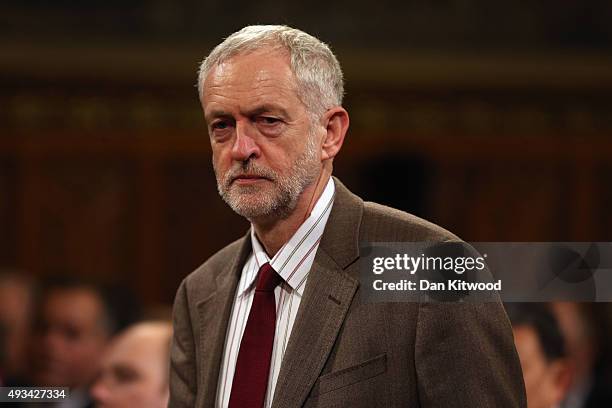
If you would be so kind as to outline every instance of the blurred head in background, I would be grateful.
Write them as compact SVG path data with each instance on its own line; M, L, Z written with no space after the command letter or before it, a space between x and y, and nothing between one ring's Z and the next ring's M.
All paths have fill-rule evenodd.
M168 375L169 369L169 353L172 330L171 324L166 322L150 322L136 324L120 334L112 341L102 359L100 373L91 390L96 406L101 408L142 407L159 408L167 406L169 393Z
M566 355L564 339L558 324L548 305L540 303L513 303L506 306L513 328L515 343L519 356L523 372L529 408L552 408L557 406L564 398L569 386L571 378L571 372Z
M61 386L75 388L84 388L90 384L98 369L99 360L107 343L117 327L117 322L104 292L98 286L75 279L66 279L62 278L48 283L43 289L38 307L32 353L33 360L31 378L34 384L43 386Z
M550 306L558 321L566 342L567 355L573 371L571 387L562 406L571 408L578 407L609 406L612 399L612 393L609 382L600 383L602 379L597 377L601 374L596 371L601 346L598 329L594 319L594 310L591 308L592 304L575 302L555 302Z
M12 270L0 270L0 383L9 384L19 383L24 375L27 364L26 356L28 340L30 336L31 321L34 304L34 284L24 272Z

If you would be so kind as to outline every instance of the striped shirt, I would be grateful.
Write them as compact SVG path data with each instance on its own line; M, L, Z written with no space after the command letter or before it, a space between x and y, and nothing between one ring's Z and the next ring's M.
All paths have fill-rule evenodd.
M228 407L233 379L240 345L249 314L254 295L258 272L261 265L268 262L285 281L275 289L276 307L277 307L275 336L271 360L269 380L264 407L270 408L282 361L297 314L307 278L313 262L334 201L335 185L330 177L322 194L315 205L310 215L287 242L281 248L271 260L255 235L253 227L251 227L251 241L253 251L245 263L237 289L227 333L224 353L220 373L216 406L222 408Z

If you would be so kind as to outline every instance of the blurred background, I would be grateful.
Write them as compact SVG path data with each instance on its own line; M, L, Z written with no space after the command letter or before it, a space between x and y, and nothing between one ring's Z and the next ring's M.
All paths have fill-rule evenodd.
M147 310L168 310L180 280L221 247L242 235L249 225L230 211L217 195L207 135L195 88L197 64L221 39L245 25L259 23L288 24L304 30L330 44L340 60L346 75L346 106L351 116L350 132L336 165L336 176L362 197L409 211L441 225L468 241L612 241L612 3L605 0L539 0L530 2L469 0L439 1L354 1L348 6L316 0L301 4L277 0L232 2L183 0L79 1L4 0L0 8L0 267L20 271L37 282L68 274L126 290ZM611 324L608 304L588 305L589 320L606 344Z

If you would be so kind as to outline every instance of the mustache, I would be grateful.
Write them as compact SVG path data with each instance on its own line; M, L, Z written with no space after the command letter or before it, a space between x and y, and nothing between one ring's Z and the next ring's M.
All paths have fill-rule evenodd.
M272 170L266 167L257 164L251 161L244 164L237 163L230 168L227 172L224 177L224 186L229 187L237 178L247 176L252 176L264 178L273 181L277 179L277 174Z

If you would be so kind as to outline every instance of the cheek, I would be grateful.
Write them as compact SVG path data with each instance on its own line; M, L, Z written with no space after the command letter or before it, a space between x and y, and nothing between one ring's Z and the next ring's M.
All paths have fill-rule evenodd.
M96 361L105 349L103 340L93 339L88 339L79 342L75 344L71 349L71 357L75 359L84 360L88 360L91 365L91 361Z
M147 406L146 402L151 398L149 394L151 392L143 381L135 381L127 384L120 384L115 387L110 394L112 395L112 399L116 405L114 406L129 407Z
M285 174L292 168L294 163L299 156L299 154L295 154L295 150L293 146L288 147L269 144L261 147L261 156L260 163L279 173Z
M523 373L526 387L536 389L541 381L542 375L542 371L540 367L536 365L531 364L531 365L523 369Z
M213 148L212 153L212 163L214 168L218 171L224 171L231 166L231 158L229 152L223 148L219 147L217 148Z
M149 382L140 381L131 385L130 389L126 395L126 401L130 401L129 407L154 407L162 396L160 392L160 388Z

